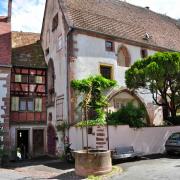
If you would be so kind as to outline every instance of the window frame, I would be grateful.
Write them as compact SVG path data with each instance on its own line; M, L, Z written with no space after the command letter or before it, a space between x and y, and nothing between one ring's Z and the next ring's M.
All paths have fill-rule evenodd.
M114 66L111 64L100 63L99 66L99 71L100 75L102 75L104 77L101 73L101 67L106 67L111 69L110 74L111 78L110 76L110 80L113 80L114 78Z
M34 98L27 98L19 97L19 112L35 112L35 105ZM29 110L28 101L31 100L33 104L33 110ZM21 108L21 101L25 101L25 108L23 111Z
M115 50L115 46L113 41L109 40L105 40L105 50L109 52L114 52ZM107 47L107 43L111 43L112 44L111 48L109 47Z

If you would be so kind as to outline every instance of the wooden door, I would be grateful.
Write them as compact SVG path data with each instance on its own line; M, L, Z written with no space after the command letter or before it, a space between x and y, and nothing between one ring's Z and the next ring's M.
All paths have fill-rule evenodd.
M39 156L44 154L44 130L42 129L40 130L33 130L33 150L34 156Z
M56 135L55 128L51 125L49 125L47 130L47 134L48 138L47 136L48 150L48 154L53 155L55 155L56 149Z

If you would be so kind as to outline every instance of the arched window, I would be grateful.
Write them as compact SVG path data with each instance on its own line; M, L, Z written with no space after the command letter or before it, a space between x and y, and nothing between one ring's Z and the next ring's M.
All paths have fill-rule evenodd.
M120 47L118 51L118 56L117 63L119 66L128 67L130 66L130 62L131 62L130 56L127 48L123 45L123 46Z
M48 63L48 102L49 106L50 104L54 103L54 93L55 95L54 84L55 77L54 68L54 64L52 59L50 59Z

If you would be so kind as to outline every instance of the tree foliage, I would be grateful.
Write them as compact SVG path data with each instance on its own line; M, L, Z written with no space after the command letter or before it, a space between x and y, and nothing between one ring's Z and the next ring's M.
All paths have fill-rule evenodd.
M137 90L142 88L145 89L149 90L152 94L153 99L156 104L164 107L170 111L171 117L176 118L176 113L178 109L179 107L180 109L180 53L176 52L159 52L155 54L144 59L136 61L131 67L130 69L126 71L126 75L125 75L127 87L133 90Z
M138 107L134 106L132 102L130 102L126 105L124 106L116 112L114 112L108 115L108 124L111 125L129 125L131 127L138 127L136 128L147 126L147 125L146 121L145 123L146 115L145 107L142 106Z
M96 111L97 115L97 119L103 121L105 120L105 116L104 109L108 105L107 98L104 94L104 92L108 89L113 87L116 85L116 81L107 79L99 75L95 76L91 76L86 79L78 80L73 80L71 83L72 88L80 93L81 97L82 95L82 100L79 105L83 109L85 118L86 121L88 118L88 111L92 110L92 109Z

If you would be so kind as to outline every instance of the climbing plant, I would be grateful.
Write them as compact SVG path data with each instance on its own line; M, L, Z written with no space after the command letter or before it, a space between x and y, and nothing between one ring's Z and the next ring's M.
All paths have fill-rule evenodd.
M97 76L91 76L86 79L78 80L73 80L71 83L72 88L76 91L79 92L80 97L81 95L82 100L79 105L80 106L84 114L84 120L88 120L89 119L88 114L91 111L95 111L96 115L95 120L96 118L97 124L98 122L101 124L105 123L105 119L106 115L104 109L108 104L107 98L104 94L104 92L110 88L112 88L116 85L116 81L107 79L100 75L95 75Z

